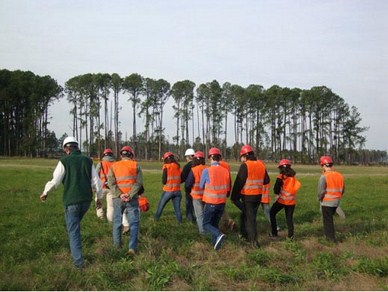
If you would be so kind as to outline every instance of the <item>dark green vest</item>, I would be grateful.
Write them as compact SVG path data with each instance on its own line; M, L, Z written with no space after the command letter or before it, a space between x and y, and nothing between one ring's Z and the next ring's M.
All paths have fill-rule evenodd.
M73 151L68 155L64 156L61 160L61 162L64 166L65 170L65 175L62 182L64 186L63 202L65 206L91 201L93 193L92 194L91 179L92 175L91 174L92 165L93 163L91 159L83 155L82 155L80 151Z

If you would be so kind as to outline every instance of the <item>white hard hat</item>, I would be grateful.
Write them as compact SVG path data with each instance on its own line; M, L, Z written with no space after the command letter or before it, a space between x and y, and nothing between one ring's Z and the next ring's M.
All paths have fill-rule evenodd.
M185 155L186 156L193 156L195 153L194 149L190 148L186 150Z
M63 147L64 147L68 144L70 143L77 144L78 146L78 142L75 137L73 137L69 136L71 137L66 137L63 142Z

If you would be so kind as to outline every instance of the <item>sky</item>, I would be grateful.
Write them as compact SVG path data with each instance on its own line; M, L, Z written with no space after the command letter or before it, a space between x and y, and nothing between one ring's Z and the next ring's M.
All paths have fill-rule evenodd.
M366 149L388 150L386 131L388 120L388 1L382 0L280 0L276 1L268 0L145 0L141 1L123 0L108 1L96 0L0 0L0 69L31 71L40 76L49 75L61 85L74 76L89 73L118 73L122 78L136 72L144 77L157 79L162 78L173 84L182 80L191 80L198 85L216 80L221 84L228 82L246 87L251 84L258 84L266 88L276 85L283 87L307 89L316 86L325 86L344 99L347 104L357 107L362 119L361 126L368 127ZM52 117L49 127L59 138L64 132L71 134L72 119L69 113L70 108L65 97L50 107L49 113ZM126 97L122 96L122 104L127 107L120 111L121 131L130 137L132 121ZM165 122L168 138L174 136L175 126L167 114ZM138 132L142 122L138 119ZM229 131L233 138L232 126ZM173 105L168 103L167 110Z

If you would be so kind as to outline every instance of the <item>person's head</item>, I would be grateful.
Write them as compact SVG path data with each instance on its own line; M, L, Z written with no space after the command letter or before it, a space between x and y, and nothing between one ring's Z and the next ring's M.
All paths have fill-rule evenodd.
M169 163L176 163L176 161L175 157L173 153L168 151L169 152L165 152L163 155L163 157L164 163L168 164Z
M331 157L329 156L321 156L320 159L320 164L323 169L324 170L331 169L333 165L333 161Z
M213 161L219 161L223 158L222 157L220 150L218 148L212 147L214 148L210 148L208 155L208 158Z
M194 149L190 148L188 148L185 152L185 156L187 161L191 161L192 160L195 153Z
M201 151L197 151L193 156L193 166L200 165L205 165L205 154Z
M132 159L133 159L135 154L134 153L133 149L129 146L124 146L120 151L121 158L122 157L126 157Z
M106 148L103 152L103 157L108 156L113 156L113 152L110 148Z
M78 143L78 142L75 137L69 136L71 137L66 137L63 142L63 147L64 151L68 154L72 151L79 150Z
M251 160L255 159L254 152L253 148L249 145L243 145L240 151L240 159L243 163L244 162L248 160Z
M291 161L288 159L281 159L279 162L278 167L280 174L282 174L288 176L293 176L295 175L295 171L291 168Z

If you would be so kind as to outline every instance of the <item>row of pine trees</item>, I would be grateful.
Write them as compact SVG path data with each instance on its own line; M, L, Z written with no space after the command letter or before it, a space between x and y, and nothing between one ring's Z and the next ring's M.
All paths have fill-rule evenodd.
M104 148L112 148L116 155L122 145L129 144L134 147L138 159L160 159L164 151L174 151L178 156L182 156L187 146L206 151L211 147L220 147L226 159L238 159L239 148L245 144L250 144L261 158L275 161L284 156L300 163L315 163L321 154L330 154L338 161L345 163L376 163L386 160L386 151L363 150L366 139L364 134L368 128L361 126L362 118L357 108L346 103L344 99L325 86L317 86L310 89L289 88L274 85L267 89L255 83L245 87L227 82L220 84L217 80L197 85L191 80L179 81L171 85L167 80L146 78L136 73L123 77L116 74L86 74L74 77L68 80L63 87L49 76L39 76L29 71L0 70L1 135L0 155L11 156L44 156L60 149L60 143L67 134L75 136L82 143L83 149L88 155L99 156ZM64 96L71 105L72 133L60 133L62 138L56 139L56 133L49 131L49 106ZM130 115L132 119L132 132L129 137L123 137L120 115ZM174 120L175 134L170 142L166 137L165 119ZM166 108L167 102L172 103L172 108Z

